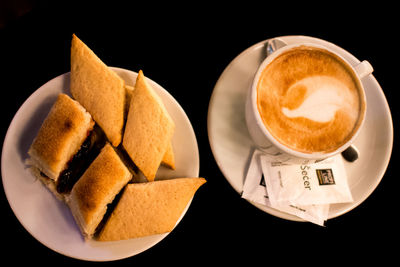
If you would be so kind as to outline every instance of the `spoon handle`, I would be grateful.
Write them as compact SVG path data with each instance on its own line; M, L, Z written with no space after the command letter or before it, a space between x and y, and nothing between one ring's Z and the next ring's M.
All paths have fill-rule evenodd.
M287 43L278 38L273 38L275 39L271 39L267 42L266 49L266 56L269 56L271 54L275 51L287 45Z

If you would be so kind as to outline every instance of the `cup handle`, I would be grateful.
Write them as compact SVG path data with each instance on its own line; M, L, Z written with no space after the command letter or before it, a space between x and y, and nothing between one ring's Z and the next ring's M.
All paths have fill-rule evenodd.
M358 64L359 65L354 66L355 71L358 77L361 79L370 74L373 72L373 68L371 64L367 61L365 60Z

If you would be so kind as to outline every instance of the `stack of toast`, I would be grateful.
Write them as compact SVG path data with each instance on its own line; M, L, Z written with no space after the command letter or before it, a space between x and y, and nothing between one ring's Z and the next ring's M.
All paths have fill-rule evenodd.
M140 69L134 87L125 84L124 80L99 59L92 50L83 43L77 36L73 34L71 49L71 61L70 90L72 98L65 94L60 94L42 125L28 152L30 157L28 163L33 174L41 180L57 198L68 205L84 237L101 241L113 241L169 232L173 229L182 212L199 187L207 181L203 178L187 177L164 180L155 179L160 163L175 170L175 162L172 141L175 125L161 99L153 89ZM148 180L143 183L135 182L135 178L141 172Z

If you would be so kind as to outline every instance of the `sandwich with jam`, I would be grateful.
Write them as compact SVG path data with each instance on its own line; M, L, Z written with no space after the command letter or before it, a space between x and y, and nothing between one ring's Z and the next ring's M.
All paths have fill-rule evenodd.
M65 201L65 195L71 191L72 187L76 181L98 153L105 142L101 132L95 125L91 115L76 101L65 94L59 94L55 102L51 108L28 152L29 156L28 162L31 172L45 184L55 195L58 199Z
M180 178L164 180L157 180L156 174L160 165L164 165L174 170L175 164L172 142L175 125L161 99L153 89L141 70L139 71L136 83L132 86L126 85L124 80L97 57L83 42L73 35L71 49L71 63L70 88L71 96L59 94L42 125L28 152L29 156L28 163L33 174L43 182L57 198L67 204L83 236L87 239L95 239L101 241L113 241L140 237L172 231L185 208L199 187L207 181L203 178ZM141 172L146 179L139 184L137 178Z

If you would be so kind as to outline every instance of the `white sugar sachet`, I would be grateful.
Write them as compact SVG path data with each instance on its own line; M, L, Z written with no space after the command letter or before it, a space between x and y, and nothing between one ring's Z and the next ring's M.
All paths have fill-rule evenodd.
M288 203L283 203L276 205L277 206L271 204L271 208L272 207L276 209L296 216L305 220L321 226L324 226L325 221L328 219L329 209L330 204L318 205L295 205Z
M347 177L341 156L341 154L320 162L309 164L287 164L276 162L270 162L268 159L261 156L261 163L264 176L268 177L266 181L269 198L272 205L285 204L289 203L295 205L302 205L342 203L353 201L351 193L347 181Z
M260 154L261 154L258 150L254 150L254 151L251 157L247 173L245 178L242 195L241 196L246 199L267 206L271 206L268 198L265 181L262 171L260 161Z
M281 211L290 214L294 215L305 220L322 226L327 219L329 210L329 205L310 205L306 206L294 205L288 202L272 205L269 199L267 192L266 185L261 166L261 158L262 152L255 150L252 155L249 166L248 171L246 175L242 195L242 197L246 199Z

